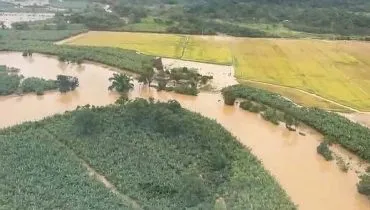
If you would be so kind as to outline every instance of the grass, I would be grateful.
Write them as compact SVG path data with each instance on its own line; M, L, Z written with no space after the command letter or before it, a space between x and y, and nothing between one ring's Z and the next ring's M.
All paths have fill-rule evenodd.
M180 58L182 54L183 48L185 41L185 37L180 35L174 35L142 33L118 32L99 32L93 31L88 33L85 35L73 40L68 44L77 45L102 46L117 47L127 49L135 50L139 52L144 54L161 56L168 57Z
M130 33L104 32L91 32L86 35L72 41L68 44L103 46L112 46L136 50L146 54L204 62L223 64L233 63L236 70L236 78L241 79L253 80L300 89L309 92L362 111L370 111L370 58L366 55L370 50L370 43L355 41L330 41L307 39L268 39L234 38L218 36L187 36L160 34ZM306 104L327 108L331 106L317 99L317 101L302 102ZM307 98L297 100L312 100ZM289 91L291 95L295 96Z
M130 31L153 32L165 32L167 28L169 25L163 22L164 23L161 23L155 22L153 17L148 17L143 19L142 19L140 23L136 23L127 25L123 27L123 30Z
M78 29L80 30L22 30L24 31L18 30L0 30L0 41L3 40L28 40L49 41L56 41L64 39L78 34L83 32L84 30Z

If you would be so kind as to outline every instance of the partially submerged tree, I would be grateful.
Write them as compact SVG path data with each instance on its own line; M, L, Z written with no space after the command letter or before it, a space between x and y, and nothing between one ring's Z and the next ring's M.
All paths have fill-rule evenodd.
M121 74L115 73L114 72L113 77L109 78L109 82L110 80L112 82L111 86L109 86L108 90L115 90L118 92L123 93L127 92L134 87L134 84L132 83L133 79L129 76L125 74Z
M154 78L155 73L152 67L153 66L147 65L146 64L143 68L143 72L140 75L138 79L138 81L146 85L147 83L150 88L150 86Z
M361 179L357 186L358 188L358 192L365 195L370 196L370 175L363 175L361 178Z
M59 87L59 91L63 93L70 91L72 91L76 89L79 85L79 83L78 78L70 76L62 75L57 75L57 83Z
M284 114L284 118L285 124L287 129L291 131L295 131L296 130L296 126L298 126L298 121L291 115L286 113Z

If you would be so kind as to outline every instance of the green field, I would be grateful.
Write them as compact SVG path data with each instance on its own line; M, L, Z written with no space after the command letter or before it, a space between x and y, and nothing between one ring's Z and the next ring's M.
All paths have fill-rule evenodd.
M186 41L186 37L179 35L154 34L141 33L119 32L101 32L93 31L81 36L71 39L71 41L66 44L78 45L99 46L119 47L120 48L135 50L141 53L160 56L168 57L181 58L184 46Z
M146 54L221 64L233 64L236 70L235 75L238 79L259 81L303 90L342 104L363 111L370 111L370 57L365 53L370 52L370 43L355 41L334 41L303 39L292 40L288 39L235 38L223 36L194 36L138 33L98 32L90 32L66 43L76 45L111 46L136 50ZM309 106L313 104L309 101L302 103Z
M270 174L264 170L260 162L227 131L214 121L182 109L177 102L161 103L148 102L142 99L121 106L113 105L104 108L82 109L46 119L40 122L28 123L5 130L0 130L1 156L0 167L0 206L5 209L135 209L128 207L133 204L139 209L215 209L216 205L229 209L272 209L291 210L295 208L291 201ZM92 172L85 166L88 165L113 185L117 192L113 193L97 179L88 174Z

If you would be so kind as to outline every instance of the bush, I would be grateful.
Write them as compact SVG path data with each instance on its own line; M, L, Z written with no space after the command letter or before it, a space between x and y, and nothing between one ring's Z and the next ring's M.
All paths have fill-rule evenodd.
M254 102L248 101L244 101L240 103L239 107L245 110L255 113L259 113L260 111L260 106L257 104L252 103Z
M271 122L276 125L279 125L279 117L276 110L274 109L268 108L267 110L262 113L262 117L266 120Z
M174 86L174 91L177 93L188 95L190 95L197 96L199 91L198 91L196 87L192 87L185 85L179 85L175 87Z
M336 158L338 167L339 167L341 171L346 172L348 172L349 168L349 163L346 163L343 159L342 157L337 156Z
M20 84L22 77L22 76L15 73L11 73L9 69L8 68L4 66L0 66L0 95L8 95L16 93Z
M68 76L64 75L57 75L57 81L58 87L60 92L64 93L70 91L72 91L79 86L79 82L77 77Z
M234 104L236 100L236 96L231 92L225 92L224 94L223 92L224 103L227 105L234 105Z
M358 190L358 192L365 195L370 196L370 175L363 175L361 178L361 179L357 186Z
M41 78L31 77L23 80L20 86L20 90L24 93L36 92L39 96L40 94L42 95L44 91L53 90L58 89L58 85L56 81L54 80L46 80Z
M329 161L333 160L333 156L331 151L328 146L328 143L326 142L321 142L319 146L317 148L317 153L318 153L324 157L327 161Z

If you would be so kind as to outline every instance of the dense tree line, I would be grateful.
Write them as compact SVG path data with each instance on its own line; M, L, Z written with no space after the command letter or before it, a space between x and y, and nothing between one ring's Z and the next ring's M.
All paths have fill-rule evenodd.
M104 9L98 7L94 7L92 8L88 8L83 12L77 12L65 17L65 20L71 23L83 24L89 28L89 29L96 30L105 30L117 28L124 25L125 22L118 15L114 13L109 13L104 10Z
M348 1L336 0L327 0L323 1L315 0L304 0L300 1L292 0L236 0L232 1L220 0L205 0L201 1L189 0L176 0L140 1L140 4L136 1L124 0L111 1L101 0L103 2L111 5L114 13L121 17L125 17L128 24L134 24L142 22L142 19L146 17L155 17L162 24L167 25L167 32L177 33L208 34L223 33L238 36L256 36L260 37L267 36L272 36L265 33L261 30L253 29L243 24L245 23L260 24L267 24L271 25L282 24L289 29L318 34L327 33L347 36L354 35L368 35L370 31L369 27L370 23L370 3L365 0Z
M287 196L268 172L264 170L260 162L227 131L214 121L183 109L177 101L165 103L136 99L135 101L127 102L122 105L112 105L108 107L96 107L84 106L75 111L49 118L39 122L29 123L0 131L0 141L2 145L0 152L2 168L3 177L0 181L2 198L9 208L25 208L31 206L35 208L67 208L72 203L80 208L99 209L120 209L115 207L116 202L97 186L104 186L96 183L92 188L91 178L86 179L87 175L80 175L84 168L74 158L80 158L105 177L121 192L136 202L141 209L213 209L217 200L224 199L223 206L232 209L296 209ZM121 202L121 209L131 209L127 198ZM59 200L65 200L70 188L74 195L67 203ZM30 192L26 190L37 184L39 190ZM96 192L102 192L94 200L89 199L95 196ZM70 176L72 167L77 171L74 175ZM22 203L15 200L18 196L22 198ZM16 183L18 188L11 187ZM45 192L53 197L45 196ZM28 167L34 164L38 167ZM112 202L106 205L107 200ZM64 176L64 181L60 178Z
M84 60L97 62L105 64L122 69L126 69L134 72L139 73L143 71L143 65L152 65L152 61L153 57L144 55L138 54L134 51L130 50L126 50L118 48L102 47L69 46L65 45L55 45L51 42L33 41L6 41L2 41L0 38L0 51L18 51L22 52L26 50L31 50L32 52L39 53L48 54L57 56L61 58L65 61L71 61L76 62Z
M232 2L221 0L207 0L189 6L187 11L189 15L196 15L204 18L208 17L237 22L272 23L284 23L287 27L301 31L316 33L332 33L345 35L360 34L365 35L369 34L370 16L365 13L370 13L370 2L361 0L353 2L336 0L321 1L311 0L300 1L286 0L267 0L263 1L251 0L237 0Z
M300 121L308 125L317 130L329 138L333 140L333 142L338 143L349 150L355 153L366 160L370 162L370 143L369 139L370 135L370 129L367 128L335 113L326 111L318 108L299 107L291 101L286 99L279 95L268 91L251 87L244 85L235 85L223 89L222 92L226 102L233 105L233 101L237 98L243 98L263 104L288 114Z
M256 103L268 106L267 110L262 112L262 117L271 122L277 124L281 121L286 121L287 125L297 125L297 121L303 122L322 133L325 137L324 141L317 147L317 152L329 161L334 159L333 155L327 144L337 143L368 161L370 161L370 129L359 124L353 122L344 117L332 112L329 112L316 108L299 107L291 101L284 98L278 94L244 85L235 85L223 89L222 92L225 103L232 106L237 98L247 99L247 101L242 102L239 107L250 111L255 106L261 106L252 103ZM360 177L360 181L357 186L360 194L370 195L370 175L365 175ZM344 163L342 159L338 159L337 162L342 171L348 171L348 166ZM284 119L278 116L277 111L284 113ZM255 111L260 110L258 108L254 108Z

